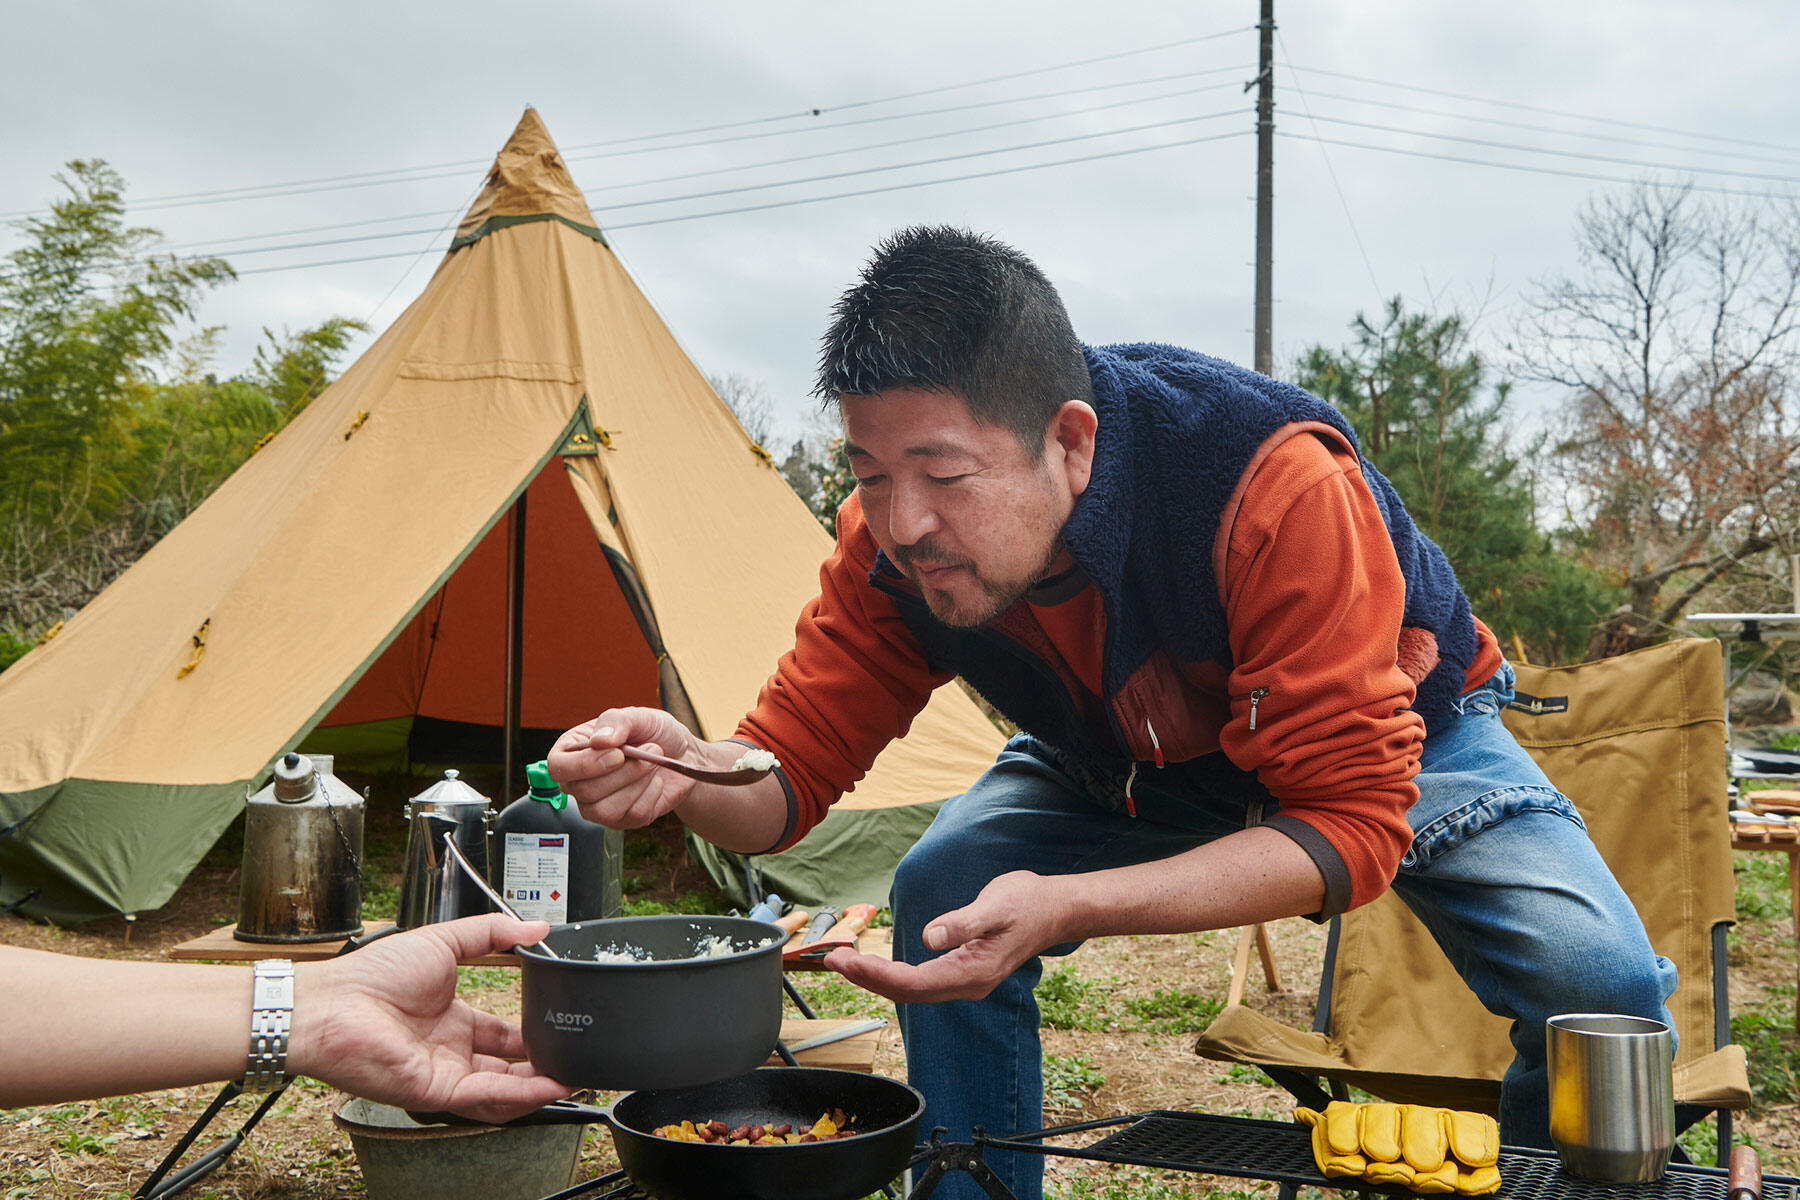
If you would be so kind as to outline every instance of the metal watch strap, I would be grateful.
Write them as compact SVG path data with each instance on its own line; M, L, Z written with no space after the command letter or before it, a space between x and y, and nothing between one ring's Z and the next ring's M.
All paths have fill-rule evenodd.
M252 1013L247 1068L241 1089L249 1093L268 1092L281 1085L287 1077L286 1064L291 1026L294 995L293 963L284 959L258 960L254 965Z

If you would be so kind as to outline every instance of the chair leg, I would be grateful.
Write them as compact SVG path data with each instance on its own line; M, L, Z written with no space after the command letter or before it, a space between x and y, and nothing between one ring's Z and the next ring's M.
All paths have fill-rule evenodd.
M1790 893L1790 909L1794 925L1797 951L1796 978L1795 1025L1796 1032L1800 1034L1800 848L1788 849Z
M1242 927L1234 958L1233 965L1225 1006L1229 1008L1241 1003L1247 980L1250 953L1255 933L1256 926Z
M1268 993L1277 994L1283 990L1280 983L1266 926L1261 923L1254 925L1254 935L1256 948L1260 958Z

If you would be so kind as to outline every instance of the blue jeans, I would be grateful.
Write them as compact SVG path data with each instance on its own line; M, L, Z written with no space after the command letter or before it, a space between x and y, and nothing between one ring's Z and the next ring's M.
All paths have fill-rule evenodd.
M1487 1008L1511 1019L1515 1058L1503 1081L1500 1116L1504 1142L1549 1147L1544 1020L1561 1011L1602 1011L1671 1020L1665 1005L1677 982L1674 964L1653 953L1638 916L1596 851L1578 814L1504 728L1498 715L1512 695L1513 669L1505 665L1487 684L1461 697L1461 717L1426 740L1418 778L1420 799L1408 814L1415 836L1393 885ZM1166 858L1234 831L1242 822L1193 797L1157 790L1155 772L1140 772L1133 787L1135 819L1112 807L1120 782L1075 776L1042 743L1016 736L971 790L949 802L897 869L892 893L896 955L909 963L934 957L920 939L931 918L972 901L990 879L1013 869L1052 875L1098 870ZM1043 969L1034 957L983 1000L898 1006L910 1080L928 1099L923 1129L945 1126L952 1140L966 1139L977 1124L996 1135L1042 1127L1041 1042L1034 990ZM988 1163L1020 1200L1040 1200L1043 1160L1032 1154L998 1153ZM983 1195L966 1175L952 1174L935 1194L955 1200ZM1048 948L1047 954L1069 954L1072 944Z

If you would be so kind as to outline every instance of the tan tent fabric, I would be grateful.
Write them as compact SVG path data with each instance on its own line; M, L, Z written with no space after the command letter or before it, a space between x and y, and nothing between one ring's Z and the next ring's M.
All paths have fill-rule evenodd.
M44 887L35 911L64 918L158 906L240 807L245 787L315 726L410 713L493 723L500 708L505 523L516 497L528 491L525 723L565 728L614 703L656 703L655 679L680 680L703 736L726 737L791 639L830 540L707 384L602 239L536 113L527 111L463 224L473 239L448 253L423 293L339 380L52 640L0 675L0 824L25 821L0 847L1 897ZM945 688L854 792L853 805L932 803L960 791L991 762L1002 740L969 700ZM615 566L647 596L667 657L658 664L619 592ZM557 459L567 436L593 428L589 456ZM183 674L204 622L204 655Z
M519 217L555 217L598 232L597 225L580 190L571 177L544 124L534 110L528 109L490 170L484 187L455 231L457 241L476 235L492 218Z
M1519 697L1504 715L1509 728L1583 814L1596 844L1644 917L1655 948L1678 964L1682 980L1671 1005L1678 1031L1677 1096L1681 1101L1742 1108L1749 1100L1744 1052L1734 1045L1715 1052L1710 930L1735 918L1727 806L1722 660L1716 640L1688 639L1592 663L1556 668L1517 667ZM1282 1025L1240 1005L1225 1010L1202 1035L1195 1049L1207 1057L1275 1065L1346 1080L1394 1101L1495 1109L1500 1077L1512 1058L1505 1021L1484 1010L1416 919L1392 893L1343 917L1333 978L1329 1033L1317 1034Z

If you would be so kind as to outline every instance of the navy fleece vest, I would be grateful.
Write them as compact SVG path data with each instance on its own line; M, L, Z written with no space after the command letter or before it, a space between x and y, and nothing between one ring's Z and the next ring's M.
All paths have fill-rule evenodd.
M1062 540L1101 593L1107 620L1102 685L1107 703L1159 647L1179 661L1233 664L1210 552L1224 508L1256 451L1278 428L1295 421L1329 423L1356 446L1355 434L1340 413L1304 390L1211 357L1163 344L1133 344L1085 348L1099 417L1092 479L1062 531ZM879 556L870 582L899 599L901 612L933 666L958 673L1020 727L1075 759L1100 769L1117 772L1130 762L1117 743L1109 744L1075 711L1053 669L994 629L953 630L936 621L884 556ZM1440 659L1418 687L1414 707L1430 730L1453 719L1452 701L1460 694L1477 645L1470 607L1443 552L1415 527L1390 483L1364 460L1360 468L1383 516L1406 582L1403 624L1432 633ZM1174 545L1203 548L1196 553L1171 554ZM1219 762L1225 777L1241 774Z

